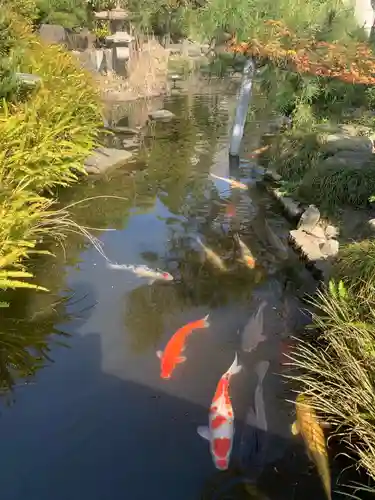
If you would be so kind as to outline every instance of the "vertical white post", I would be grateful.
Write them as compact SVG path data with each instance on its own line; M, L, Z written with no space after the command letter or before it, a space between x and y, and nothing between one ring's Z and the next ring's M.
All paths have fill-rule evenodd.
M252 87L252 82L255 69L255 65L253 59L251 58L246 61L244 68L240 90L238 97L235 117L230 145L229 154L233 156L238 156L240 149L242 139L248 110Z

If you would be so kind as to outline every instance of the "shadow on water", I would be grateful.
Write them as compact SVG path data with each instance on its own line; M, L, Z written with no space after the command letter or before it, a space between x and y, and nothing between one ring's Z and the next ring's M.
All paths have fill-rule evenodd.
M267 241L264 218L284 240L288 228L271 200L257 190L250 163L237 165L236 176L252 179L249 192L239 198L221 183L213 181L209 174L228 175L227 137L231 96L216 94L208 96L180 96L165 100L164 106L177 116L171 123L156 123L146 129L140 151L131 164L103 178L92 178L73 189L60 192L61 204L70 204L87 198L102 197L72 207L73 217L79 224L112 231L97 231L109 259L114 262L163 268L176 277L174 282L148 284L131 273L109 270L104 259L92 246L75 235L69 236L63 248L55 247L56 259L35 258L34 269L39 284L49 289L51 293L18 293L11 302L11 308L0 310L0 375L3 384L14 388L15 405L2 408L0 420L1 463L0 480L2 497L7 500L114 499L146 500L151 497L175 500L242 498L223 491L212 494L228 473L215 473L207 443L198 436L196 427L207 423L209 406L218 380L231 364L236 350L245 369L233 379L231 391L237 421L231 474L238 472L255 481L266 498L316 500L325 497L315 473L311 472L300 441L291 437L292 406L284 401L290 397L290 389L281 378L280 354L290 335L300 331L308 320L301 312L303 294L315 288L292 252L284 260L277 257ZM187 362L179 365L170 381L160 380L156 350L163 349L174 331L188 322L209 314L211 327L188 338ZM271 364L263 385L267 430L245 423L249 407L253 406L257 383L255 368L264 359ZM266 338L251 352L241 352L243 331L264 300L267 304L262 334ZM248 271L239 263L231 234L237 229L256 257L257 269ZM223 258L230 272L220 274L203 255L194 238L197 234ZM226 218L227 200L237 203L241 224L233 228ZM22 381L31 377L32 385L25 386ZM121 196L123 201L105 196Z

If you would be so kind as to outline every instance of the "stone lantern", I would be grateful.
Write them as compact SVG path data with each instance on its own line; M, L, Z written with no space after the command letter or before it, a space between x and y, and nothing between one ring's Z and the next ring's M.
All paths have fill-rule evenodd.
M111 49L112 59L112 69L119 75L126 77L127 75L127 70L128 62L131 57L133 46L134 37L123 31L119 31L110 36L106 37L106 45L108 49Z

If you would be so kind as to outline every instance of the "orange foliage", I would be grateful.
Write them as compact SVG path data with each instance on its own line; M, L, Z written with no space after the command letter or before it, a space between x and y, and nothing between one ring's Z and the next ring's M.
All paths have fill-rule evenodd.
M238 44L234 36L227 45L230 51L258 57L265 57L277 63L295 70L296 72L336 78L342 81L355 84L375 84L375 57L368 45L364 43L354 43L350 45L343 45L336 43L331 43L309 39L298 38L293 32L280 21L265 21L265 30L262 35L263 41L255 38Z

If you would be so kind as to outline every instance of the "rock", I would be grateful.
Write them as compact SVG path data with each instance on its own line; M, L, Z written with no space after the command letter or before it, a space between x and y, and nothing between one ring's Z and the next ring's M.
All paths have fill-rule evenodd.
M373 148L373 142L367 137L360 137L362 136L353 137L348 134L338 133L334 134L323 135L321 142L321 146L323 151L329 153L334 154L341 150L355 151L372 152Z
M321 250L319 244L319 240L314 236L308 234L304 231L300 229L296 229L289 232L290 239L293 245L296 249L300 250L303 255L310 261L316 261L324 258Z
M315 228L318 223L320 219L320 213L318 209L315 205L309 205L309 206L301 216L299 221L297 225L297 229L300 229L306 232L308 232Z
M264 175L265 179L269 179L272 181L276 182L280 182L282 178L277 172L270 168L267 168L264 173Z
M116 168L126 163L132 157L132 153L128 152L128 151L111 148L100 147L89 157L85 160L85 168L87 173L94 174L102 174L108 171L108 170Z
M170 120L176 117L175 116L171 111L164 109L160 109L162 110L157 110L152 112L148 115L150 119L155 120Z
M288 215L293 218L301 216L303 211L298 203L292 199L284 195L280 189L276 188L272 188L268 190L282 205Z
M330 239L323 242L325 243L320 244L320 250L322 254L326 257L332 257L336 256L339 251L339 242L335 239Z
M324 169L330 166L335 167L340 167L350 169L359 169L367 165L369 161L372 157L372 152L368 150L369 151L353 151L343 150L327 158L321 162L320 167Z
M124 139L122 142L124 149L129 150L134 150L138 148L139 146L139 142L137 138L131 138L127 139Z
M60 25L48 24L41 24L39 30L39 35L43 41L49 44L61 44L66 45L66 31L64 27Z
M375 230L375 219L370 219L369 221L368 219L368 224L371 228L371 229Z
M323 228L317 225L318 226L316 226L312 228L303 229L306 233L311 235L323 242L327 241L326 240L325 232Z
M270 121L268 126L270 134L271 133L275 133L285 128L290 128L292 121L289 117L282 115L278 117L277 117Z
M339 229L332 225L327 225L327 226L325 229L325 235L327 239L331 239L336 237L339 233Z
M140 132L141 131L133 128L122 126L110 126L105 128L115 133L121 134L135 136L133 135L138 135Z

